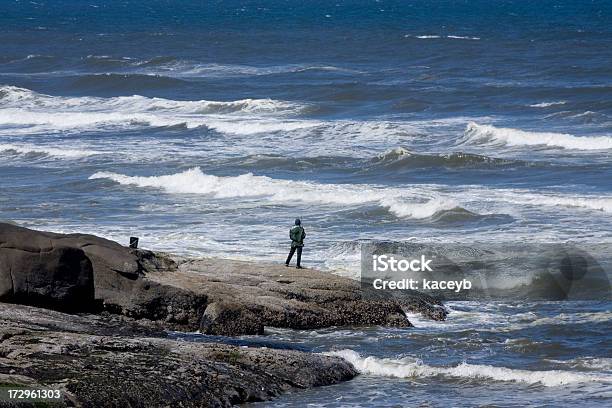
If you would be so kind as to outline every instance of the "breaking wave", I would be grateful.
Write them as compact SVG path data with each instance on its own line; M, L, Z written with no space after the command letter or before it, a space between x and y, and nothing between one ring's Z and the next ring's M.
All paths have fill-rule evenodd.
M449 35L445 38L454 39L472 40L480 40L480 37L466 36Z
M250 173L232 177L222 177L205 174L198 168L193 168L183 172L169 175L144 177L125 175L107 172L99 172L92 175L89 179L109 179L124 185L158 188L173 194L200 194L219 199L234 198L257 198L258 205L267 203L290 204L296 201L315 204L352 207L373 204L386 209L398 217L405 218L426 219L447 211L455 211L460 207L453 200L420 191L376 188L366 185L319 184L320 183L274 179L264 176L256 176ZM421 196L421 201L414 201L414 196Z
M290 204L297 201L321 205L342 206L351 211L364 206L374 206L386 210L401 218L427 219L447 222L454 220L483 216L460 205L453 196L438 192L434 188L425 186L408 186L400 188L390 188L369 184L323 184L314 182L283 180L248 173L237 176L222 177L203 173L200 168L195 167L176 174L144 177L105 172L99 172L92 175L90 179L109 179L121 184L143 187L159 188L171 194L200 194L222 199L226 198L257 197L259 203L273 203ZM468 191L471 195L488 197L488 201L495 203L511 203L528 206L575 207L612 213L612 197L579 197L539 194L524 190L477 189ZM469 201L469 193L465 198Z
M76 128L88 128L138 126L164 127L181 125L190 128L203 126L222 132L242 134L253 134L263 132L290 130L306 127L315 126L319 123L292 119L280 119L270 115L283 116L299 113L305 105L269 99L247 99L232 101L184 101L145 97L136 95L132 96L103 98L99 97L66 97L45 95L27 89L4 85L0 90L0 125L11 126L26 126L40 128L44 130L60 130Z
M326 121L302 118L298 116L313 109L313 105L270 99L245 99L233 101L209 101L205 100L185 101L146 97L137 95L117 97L74 97L52 96L13 86L2 86L0 90L0 127L11 127L10 131L14 133L17 127L27 133L38 133L71 130L94 130L98 131L142 127L165 127L204 128L229 135L250 135L279 132L298 132L295 137L312 136L320 141L335 140L339 137L359 137L363 142L372 141L380 142L384 138L412 135L416 131L414 126L403 122L338 120Z
M544 146L557 147L566 149L585 150L599 150L612 149L612 137L601 136L599 137L579 137L568 134L541 132L530 132L509 128L499 128L489 125L480 125L471 121L467 126L464 135L463 143L513 146Z
M612 375L598 375L558 370L540 371L534 371L486 365L477 365L464 362L454 367L439 367L426 365L419 360L409 358L399 359L392 359L372 357L362 357L353 350L345 349L324 354L341 357L351 363L361 374L399 378L446 377L479 381L486 380L512 382L551 387L593 382L606 383L612 383Z
M612 358L578 357L573 359L567 360L554 360L550 359L549 361L558 364L568 366L574 369L589 370L601 370L612 371Z
M89 150L69 149L65 149L41 146L6 144L0 144L0 153L11 153L26 155L32 155L30 154L66 158L80 158L100 154L100 152Z
M233 101L209 101L205 100L191 101L183 101L158 98L151 98L138 95L106 98L98 97L66 97L45 95L23 88L11 86L1 86L0 91L0 104L5 107L15 107L37 109L64 109L69 110L74 109L99 112L106 110L145 112L170 111L175 113L192 114L267 113L271 114L286 113L297 113L306 106L288 102L269 99L245 99Z
M540 108L545 108L553 106L562 105L566 104L568 102L564 101L553 101L551 102L543 102L529 105L529 107Z
M444 38L448 39L469 40L480 40L480 37L469 36L449 35L444 36L438 35L418 35L414 36L410 35L405 35L406 38L413 37L419 39L440 39Z

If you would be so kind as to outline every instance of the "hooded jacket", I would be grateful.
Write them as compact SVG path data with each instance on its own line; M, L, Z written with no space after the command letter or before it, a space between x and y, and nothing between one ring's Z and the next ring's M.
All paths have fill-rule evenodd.
M294 247L301 247L304 245L303 242L306 236L306 234L304 228L300 225L295 225L290 229L289 236L292 241L291 245L292 249Z

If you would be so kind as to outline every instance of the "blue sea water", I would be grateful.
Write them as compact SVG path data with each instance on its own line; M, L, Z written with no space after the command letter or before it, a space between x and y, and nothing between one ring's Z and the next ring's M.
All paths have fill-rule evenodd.
M0 3L0 218L37 228L65 232L90 232L126 243L129 236L139 236L143 247L190 255L283 261L287 248L287 230L296 215L302 218L308 234L304 263L349 276L357 276L360 241L378 239L460 242L522 241L604 243L612 240L612 1L407 0L403 1L100 1L4 1ZM301 339L319 352L348 349L360 355L344 354L365 372L357 381L282 398L277 404L396 406L415 396L407 405L441 406L508 405L610 405L610 301L593 304L565 303L512 305L486 303L454 305L448 324L395 332L381 329L321 332L328 340L319 345L316 334L273 332L270 337ZM498 335L482 319L500 322L501 330L528 315L531 322L549 318L548 323Z

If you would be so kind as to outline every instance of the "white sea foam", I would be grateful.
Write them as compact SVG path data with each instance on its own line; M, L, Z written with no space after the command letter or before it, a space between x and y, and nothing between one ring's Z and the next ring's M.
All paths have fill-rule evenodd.
M489 125L481 125L474 122L470 122L465 131L463 143L515 146L546 146L580 150L601 150L612 149L612 137L603 136L597 137L579 137L567 134L544 132L531 132L508 128L499 128Z
M362 185L332 184L276 179L264 176L256 176L250 173L232 177L222 177L205 174L197 167L179 173L157 176L143 177L104 172L95 173L90 179L106 178L121 184L162 189L170 194L201 194L220 199L231 198L257 198L257 204L267 203L290 204L297 201L319 205L330 205L351 208L363 206L376 206L387 209L397 217L423 219L431 217L441 212L463 207L475 213L505 213L510 202L516 212L534 209L538 211L551 207L579 208L612 213L612 197L599 196L595 197L537 193L529 190L515 189L502 189L468 188L455 193L441 191L443 187L434 185L422 185L393 188L367 184Z
M146 74L159 75L159 74L174 77L232 77L259 76L283 74L290 74L311 71L323 71L358 74L363 72L352 69L328 65L291 64L268 66L256 66L236 64L204 64L186 60L172 60L167 62L157 63L153 60L135 62L132 65L139 67L138 72Z
M101 152L90 150L86 150L67 148L62 148L42 146L37 146L25 144L0 144L0 157L2 152L14 152L18 154L39 154L63 158L77 158L86 157L98 154Z
M567 360L559 360L549 359L548 361L558 364L569 366L573 368L592 370L598 370L612 371L612 358L600 357L602 358L590 357L578 357L573 359Z
M144 113L170 111L174 113L191 114L216 114L239 113L253 113L260 114L271 113L275 114L284 113L295 113L305 109L306 105L271 99L245 99L233 101L212 101L204 100L190 101L172 100L160 98L151 98L137 95L105 98L99 97L72 97L52 96L13 86L1 86L0 91L0 106L7 108L31 109L37 111L49 110L72 111L76 109L80 112L86 111L91 112L103 112L107 111Z
M321 122L313 121L289 120L280 120L270 119L268 120L259 119L255 120L234 121L222 120L205 120L206 127L223 133L241 135L249 135L261 133L281 132L291 132L300 129L311 129L320 126Z
M385 197L379 200L380 204L384 207L388 207L391 212L402 218L409 218L422 219L431 217L440 212L450 210L459 207L457 203L451 199L438 197L433 198L424 203L404 202L399 201L395 198Z
M303 139L308 140L299 147L307 154L328 155L331 143L338 154L363 155L363 145L395 145L424 133L423 127L441 125L447 121L424 122L384 121L315 120L298 117L311 105L268 99L246 99L234 101L184 101L134 96L102 98L98 97L63 97L40 94L27 89L10 86L0 87L0 133L13 135L18 134L34 134L90 130L103 131L129 128L164 127L207 128L224 134L243 136L270 133L291 133L292 140L298 143ZM270 148L258 140L256 144L244 139L240 145L233 146L234 150L264 151ZM339 138L347 142L338 144Z
M540 108L545 108L553 106L562 105L566 104L568 102L564 101L553 101L551 102L543 102L529 105L529 107Z
M578 324L598 324L607 322L612 319L612 313L608 312L585 312L581 313L561 313L557 315L549 317L531 318L522 319L505 322L494 329L496 332L513 332L536 327L549 325L552 326L564 325L569 326L574 326ZM512 340L507 343L511 344Z
M183 101L137 96L103 98L99 97L63 97L40 94L27 89L10 86L0 87L0 126L26 127L33 133L40 131L61 131L71 129L96 129L146 126L161 127L182 125L188 128L205 127L225 133L247 135L265 132L290 131L298 129L319 126L320 122L294 119L287 117L298 113L307 105L269 99L246 99L234 101Z
M612 321L612 312L585 312L581 313L562 313L552 317L546 317L540 318L528 323L528 326L553 325L565 324L572 325L579 323L600 323Z
M296 138L313 135L322 140L333 140L341 136L358 137L383 143L389 138L402 137L414 132L414 127L408 124L385 122L324 121L301 119L293 117L309 107L304 104L268 99L246 99L226 102L216 101L182 101L138 96L102 98L98 97L64 97L44 95L22 88L6 86L0 88L0 126L22 128L27 133L90 129L97 130L137 127L159 127L182 126L189 128L205 127L225 134L242 135L252 135L262 133L306 131L295 135ZM10 133L14 134L16 130L11 128Z
M584 209L612 213L612 196L599 196L571 195L556 193L536 193L531 190L523 189L488 189L484 191L481 189L470 190L471 195L476 196L480 196L485 200L491 200L535 207L562 207Z
M464 379L501 381L540 385L550 387L584 383L612 383L612 376L556 370L544 371L535 371L492 366L463 363L453 367L440 367L426 365L419 360L410 358L398 359L392 359L371 357L362 357L353 350L345 349L345 350L330 352L325 354L341 357L351 363L359 372L370 375L400 378L411 378L434 377L438 376Z
M403 147L399 146L385 151L377 155L377 159L384 161L389 160L395 160L406 157L409 157L413 155L413 153L407 149Z
M593 198L583 197L568 197L540 194L527 194L523 196L518 195L513 201L527 204L538 205L571 207L582 208L605 212L606 213L612 213L612 197Z
M449 199L418 190L386 189L368 185L347 185L281 180L249 173L233 177L222 177L205 174L198 168L193 168L183 172L169 175L145 177L131 176L106 172L99 172L92 175L90 179L109 179L121 184L142 187L160 188L169 193L178 194L204 194L216 199L235 198L257 198L257 204L266 203L290 204L297 201L321 205L346 206L376 205L387 209L398 217L423 219L430 217L439 212L457 207L456 203ZM418 201L414 199L421 196Z
M448 35L447 38L452 39L472 40L480 40L480 37L462 36L452 35Z
M410 311L406 311L405 314L411 324L413 324L415 328L440 329L444 330L450 327L456 327L452 323L450 324L446 321L436 321L429 318L425 317L419 313L415 313Z

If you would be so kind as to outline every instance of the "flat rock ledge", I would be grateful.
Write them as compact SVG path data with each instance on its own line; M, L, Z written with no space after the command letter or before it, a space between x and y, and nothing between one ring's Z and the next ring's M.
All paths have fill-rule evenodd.
M436 320L444 320L447 313L441 303L429 296L414 291L393 299L378 299L364 295L359 282L316 270L288 268L277 264L255 263L213 258L185 259L144 250L134 250L97 236L80 234L59 234L32 230L6 223L0 223L0 302L25 304L74 313L105 311L134 318L155 321L169 329L192 331L220 335L262 334L265 326L299 329L314 329L333 326L377 325L407 327L411 325L405 312L417 312Z
M226 407L245 402L270 400L291 388L306 388L333 384L353 378L357 373L349 363L339 358L291 350L231 346L223 344L178 341L164 338L164 332L126 317L106 314L94 315L72 315L50 310L28 306L0 303L0 386L15 388L22 386L62 390L63 401L51 404L40 403L12 405L7 402L0 402L0 407L54 406L97 407Z

